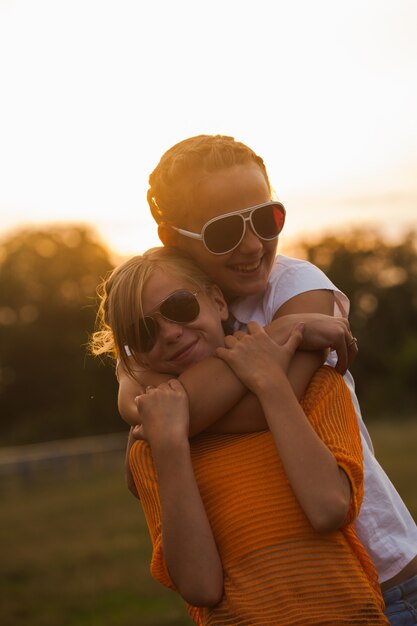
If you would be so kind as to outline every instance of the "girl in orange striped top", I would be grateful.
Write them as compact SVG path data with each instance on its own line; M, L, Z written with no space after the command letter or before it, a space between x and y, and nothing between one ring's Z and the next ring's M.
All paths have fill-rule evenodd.
M322 367L312 381L300 405L285 375L293 355L302 340L303 326L299 323L281 343L274 342L257 323L249 323L248 332L224 337L223 325L229 314L222 293L188 260L165 248L135 258L118 268L106 283L100 313L104 326L92 342L96 352L112 350L132 368L132 361L165 373L167 381L148 389L137 401L146 441L136 441L131 450L131 467L153 542L151 569L154 578L181 594L196 625L278 626L282 625L386 625L376 571L352 528L363 496L363 475L361 447L357 421L348 391L341 376L331 368ZM214 427L188 441L188 397L177 376L195 362L213 353L226 362L253 394L254 408L259 402L265 418L263 430L242 434L219 434ZM217 381L208 381L215 394Z

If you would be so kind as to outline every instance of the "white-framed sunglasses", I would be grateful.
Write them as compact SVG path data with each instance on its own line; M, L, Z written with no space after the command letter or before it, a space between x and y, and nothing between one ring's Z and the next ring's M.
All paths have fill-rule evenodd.
M242 210L223 214L208 221L203 227L200 233L196 233L172 226L174 230L184 236L202 241L209 252L216 255L229 253L239 246L245 235L248 221L256 236L265 241L269 241L278 237L284 225L286 212L283 204L274 200Z

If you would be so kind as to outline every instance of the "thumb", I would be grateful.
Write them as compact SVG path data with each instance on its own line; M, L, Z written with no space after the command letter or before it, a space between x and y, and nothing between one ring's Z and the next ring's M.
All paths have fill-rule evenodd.
M144 439L143 430L142 426L141 425L137 425L133 427L132 426L131 432L133 437L138 440L143 439Z
M291 331L286 343L287 347L295 351L299 346L302 340L304 332L305 326L305 322L299 322L292 327Z

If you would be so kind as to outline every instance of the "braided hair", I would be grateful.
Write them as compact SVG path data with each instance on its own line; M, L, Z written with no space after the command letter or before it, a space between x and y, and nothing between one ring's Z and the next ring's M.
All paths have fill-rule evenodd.
M239 165L255 164L261 169L269 189L271 188L267 172L262 158L246 145L237 141L233 137L222 135L199 135L184 140L176 144L164 153L158 164L149 177L149 188L147 194L147 198L151 213L158 225L164 222L174 224L192 212L195 201L195 195L199 184L208 174Z

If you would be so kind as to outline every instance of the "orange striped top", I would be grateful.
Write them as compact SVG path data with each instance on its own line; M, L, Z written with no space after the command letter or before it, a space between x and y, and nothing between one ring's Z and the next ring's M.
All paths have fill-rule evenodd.
M191 445L192 462L197 481L223 564L224 578L224 592L221 602L214 607L204 608L188 606L189 613L197 625L224 626L358 625L376 626L389 623L383 615L383 604L375 568L354 532L353 521L358 513L363 494L363 474L361 446L357 420L348 390L341 376L330 367L322 367L314 377L303 399L303 407L313 427L335 456L349 478L352 486L351 506L343 529L324 533L315 531L295 498L269 431L247 434L223 435L203 433L193 439ZM153 545L151 574L163 584L175 590L164 560L161 537L160 508L156 472L149 446L146 442L135 442L130 457L131 468L147 521Z

